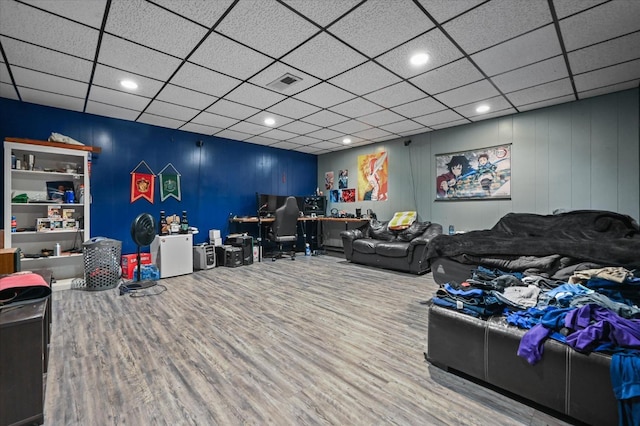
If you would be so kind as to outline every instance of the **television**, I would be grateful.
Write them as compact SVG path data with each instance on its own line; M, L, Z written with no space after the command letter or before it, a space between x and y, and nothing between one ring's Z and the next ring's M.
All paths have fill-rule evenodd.
M324 216L326 213L326 200L325 196L304 196L304 202L302 211L307 215L314 214L318 216Z

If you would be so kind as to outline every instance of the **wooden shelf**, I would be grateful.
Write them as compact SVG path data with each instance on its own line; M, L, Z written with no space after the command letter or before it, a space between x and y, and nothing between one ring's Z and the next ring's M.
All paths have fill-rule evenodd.
M101 153L101 147L95 147L83 145L76 145L63 143L59 142L45 141L21 138L5 137L4 139L5 141L28 144L61 148L68 149L72 149L91 152L97 154Z

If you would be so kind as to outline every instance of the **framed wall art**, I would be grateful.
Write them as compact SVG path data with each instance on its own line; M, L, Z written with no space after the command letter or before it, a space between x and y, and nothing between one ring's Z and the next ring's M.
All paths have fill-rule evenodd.
M436 165L436 201L475 200L511 199L511 144L502 145L461 152L439 154L435 155Z

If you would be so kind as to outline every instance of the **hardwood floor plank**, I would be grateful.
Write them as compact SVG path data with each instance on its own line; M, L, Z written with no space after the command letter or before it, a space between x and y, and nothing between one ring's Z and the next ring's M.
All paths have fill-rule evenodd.
M437 287L430 275L417 276L351 264L335 256L298 257L295 261L284 259L235 268L221 267L159 281L168 289L159 295L144 297L119 296L117 289L89 293L78 289L53 292L53 327L45 406L45 425L147 425L390 425L567 425L563 421L479 385L429 365L424 359L427 328L427 309L421 302L429 299ZM153 294L161 289L157 286L145 291Z

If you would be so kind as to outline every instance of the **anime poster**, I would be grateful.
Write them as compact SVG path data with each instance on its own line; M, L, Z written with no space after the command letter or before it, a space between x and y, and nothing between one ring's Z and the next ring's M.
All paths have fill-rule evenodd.
M349 170L345 169L339 171L338 183L338 187L339 189L343 189L348 188L348 171Z
M330 201L336 203L341 202L350 203L356 201L356 188L347 188L345 189L335 189L330 191Z
M387 188L388 190L388 159L386 151L377 153L358 156L358 180L357 193L358 201L363 201L367 200L374 201L384 201L388 199Z
M325 172L325 188L326 190L330 190L333 188L334 182L334 172L332 171L328 172Z
M511 177L511 144L498 146L470 151L436 155L436 201L453 200L511 199L510 183Z

